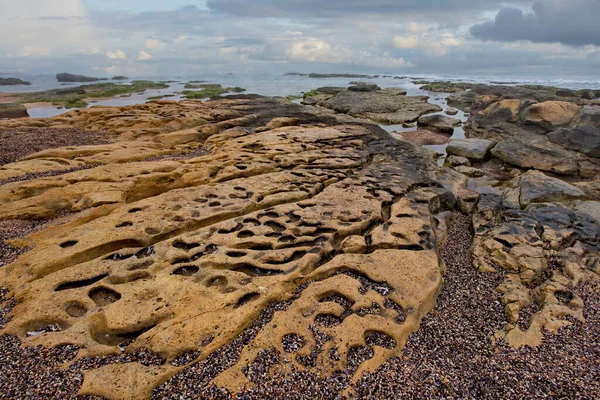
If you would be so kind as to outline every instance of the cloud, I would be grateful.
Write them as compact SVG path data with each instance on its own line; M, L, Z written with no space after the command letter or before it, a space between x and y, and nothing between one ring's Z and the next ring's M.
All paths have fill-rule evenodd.
M340 63L347 63L352 55L352 51L340 45L334 46L320 39L307 39L294 41L284 54L289 58L293 60L317 62Z
M145 40L144 45L146 49L162 49L166 47L166 43L162 42L161 40L155 39L150 38Z
M393 42L395 47L401 49L415 49L419 47L420 43L418 36L414 35L416 36L397 36L393 38Z
M357 0L305 0L301 1L295 0L256 0L252 1L242 0L207 0L207 7L213 11L235 15L263 17L286 17L313 16L317 17L365 14L380 14L418 12L436 12L443 10L481 9L505 2L504 0L489 0L485 1L477 0ZM523 2L523 0L513 0L512 2Z
M110 51L106 53L106 57L111 60L122 60L127 58L126 54L123 51L119 50L115 51L117 52L112 52Z
M174 40L175 43L178 44L179 44L189 39L188 38L188 37L184 35L178 35Z
M153 59L153 56L147 52L142 50L143 51L140 51L137 57L138 60L145 61Z
M560 43L577 46L590 44L600 46L600 25L597 20L600 15L600 1L596 0L536 0L532 7L533 13L526 13L517 8L502 8L496 16L495 20L476 25L471 28L471 34L476 38L484 40L510 41L527 40L540 43Z
M394 46L399 49L418 49L422 50L424 54L430 57L438 57L443 56L449 53L449 48L459 46L463 43L452 34L447 32L445 32L434 36L428 35L418 35L398 36L394 37L392 41Z
M89 48L92 41L92 28L89 23L88 16L88 9L81 0L21 0L17 1L2 1L0 16L0 36L2 40L0 44L0 50L25 56L39 56L63 53L82 52Z

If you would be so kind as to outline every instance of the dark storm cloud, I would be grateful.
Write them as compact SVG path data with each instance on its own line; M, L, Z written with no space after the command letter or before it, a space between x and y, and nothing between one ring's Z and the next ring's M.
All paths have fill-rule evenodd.
M598 20L600 16L600 0L538 0L532 5L533 13L524 13L521 9L511 8L503 8L497 15L495 20L473 26L470 31L474 37L485 40L513 41L524 40L535 42L551 43L558 42L569 45L600 45L600 25Z
M506 0L455 0L451 1L445 0L256 0L252 1L244 0L207 0L207 6L213 11L236 15L264 17L284 17L307 16L319 17L324 16L363 14L376 14L438 11L453 10L463 10L469 8L483 9L493 7L502 3L506 3ZM511 3L521 3L525 0L512 0Z

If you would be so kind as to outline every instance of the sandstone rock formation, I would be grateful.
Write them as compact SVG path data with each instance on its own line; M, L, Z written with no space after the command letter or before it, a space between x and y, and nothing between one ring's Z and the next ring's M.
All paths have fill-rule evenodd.
M407 339L434 305L442 280L443 264L437 254L439 229L436 215L454 207L454 195L425 175L431 162L411 145L393 139L373 125L344 124L306 113L301 106L250 96L212 102L153 102L145 105L117 108L95 107L46 120L32 120L31 125L43 127L73 126L107 133L114 143L106 145L50 149L2 167L3 178L84 165L89 169L0 185L0 220L51 218L69 213L62 223L11 243L32 248L0 271L2 283L10 289L17 303L4 333L17 335L26 346L70 343L82 346L77 358L103 356L148 349L165 360L161 366L148 366L135 362L86 370L82 393L115 398L146 398L158 384L230 343L267 308L279 303L270 323L259 330L254 340L243 347L239 359L213 382L236 393L249 384L247 366L273 348L280 356L282 369L301 368L322 375L349 368L357 378L363 371L376 369L391 356L399 354ZM370 346L375 355L358 365L348 365L349 354ZM206 154L188 158L200 147ZM19 127L18 120L5 124Z
M1 244L15 255L0 270L0 300L14 298L14 307L2 333L16 335L25 346L77 344L77 357L64 366L81 369L84 379L79 393L110 398L159 398L197 394L195 374L212 396L254 389L261 379L304 374L336 382L336 393L359 386L364 372L386 375L391 365L402 363L401 352L422 342L407 341L425 319L420 341L432 333L430 314L445 280L452 281L439 252L442 244L461 242L466 262L455 265L450 256L447 268L466 273L451 295L471 299L474 291L489 294L493 310L467 310L468 317L477 317L482 340L476 344L477 355L503 353L506 347L538 346L549 332L560 335L563 327L585 319L588 302L579 285L600 278L599 159L577 142L594 143L600 107L586 103L585 95L544 88L498 88L475 85L471 91L454 94L472 115L465 126L466 140L452 144L444 167L438 167L433 154L409 143L448 142L448 137L423 130L391 135L364 120L413 121L432 108L425 97L408 97L400 90L351 91L341 88L322 88L306 96L307 107L279 99L248 95L209 101L156 101L131 107L94 107L48 119L1 121L0 127L15 135L39 132L90 133L103 137L55 148L45 145L0 165L0 225L0 234L12 226L34 225L33 233ZM466 228L448 237L450 218L459 209ZM429 344L437 357L437 341ZM481 319L481 311L496 316Z
M560 328L571 324L564 318L584 319L583 302L572 290L582 282L598 279L600 264L600 227L597 221L600 167L596 146L600 107L586 103L585 92L571 92L542 87L519 87L515 88L475 85L470 92L452 94L448 102L473 113L464 127L468 138L490 139L498 143L490 150L493 158L488 161L473 161L473 165L495 186L494 190L480 196L474 209L473 226L475 237L472 250L474 266L483 271L505 271L504 281L499 287L507 318L504 328L496 332L495 339L506 340L511 346L540 345L545 331L557 333ZM472 176L474 171L467 170L460 159L451 158L446 162L461 173ZM450 144L448 153L460 155Z

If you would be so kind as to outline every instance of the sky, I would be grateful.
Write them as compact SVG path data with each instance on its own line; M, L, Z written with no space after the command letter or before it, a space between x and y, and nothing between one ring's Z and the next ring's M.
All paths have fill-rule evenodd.
M195 76L206 73L362 72L366 73L474 75L480 76L595 77L600 66L600 0L222 0L0 0L0 75L14 75L68 72L100 76L120 75L143 76Z

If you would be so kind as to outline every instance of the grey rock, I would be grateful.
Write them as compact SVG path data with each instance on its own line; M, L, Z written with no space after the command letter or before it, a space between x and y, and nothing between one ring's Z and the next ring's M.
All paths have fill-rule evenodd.
M405 96L393 95L382 90L373 92L362 92L350 91L342 92L330 98L319 103L319 105L333 110L339 113L344 113L359 118L369 119L376 122L384 124L400 124L416 121L421 115L432 112L441 111L440 106L429 104L427 96Z
M562 128L548 134L548 138L554 143L558 144L567 149L571 150L578 151L591 157L600 158L600 128L590 125L573 128Z
M596 201L585 201L576 205L575 208L576 211L586 214L596 221L600 225L600 202Z
M452 134L455 127L461 126L461 121L457 119L442 115L437 114L435 115L431 115L423 116L418 119L418 126L424 128L442 133L448 134Z
M385 89L381 89L381 92L395 96L404 96L408 93L405 90L397 88L383 88Z
M494 147L495 143L494 141L483 139L458 139L452 141L447 148L447 154L453 155L467 158L471 160L484 160L490 150Z
M477 97L476 93L464 91L460 91L462 92L458 92L450 94L447 99L447 102L449 106L457 108L464 111L469 110L475 103Z
M347 90L345 87L321 87L316 89L316 92L322 94L327 94L334 95Z
M14 118L18 118L29 117L27 109L23 104L9 103L0 104L0 119L7 118L11 119Z
M525 138L511 138L503 141L494 146L491 152L493 156L509 164L522 168L529 168L566 175L575 175L578 171L578 164L576 158L568 151L552 143L544 136L536 136Z
M315 96L309 96L305 98L301 101L301 104L306 105L316 106L317 105L321 102L331 98L333 96L326 94L318 94Z
M471 166L471 162L467 158L453 155L451 155L446 158L445 164L452 167L461 166L465 166L469 167Z
M522 207L526 207L531 203L560 202L566 200L577 199L585 197L585 193L580 189L570 184L559 179L548 176L541 172L537 171L529 171L521 177L516 179L521 181L520 203Z
M379 86L375 84L370 84L363 83L352 86L351 85L348 89L349 91L360 92L372 92L382 90Z
M600 106L587 105L581 108L574 118L570 125L572 127L592 126L600 129Z
M456 166L458 167L454 167L454 170L460 173L469 177L481 177L485 176L485 172L477 168L470 167L466 166Z
M453 116L458 114L458 110L453 108L449 108L446 110L446 114L449 115Z

